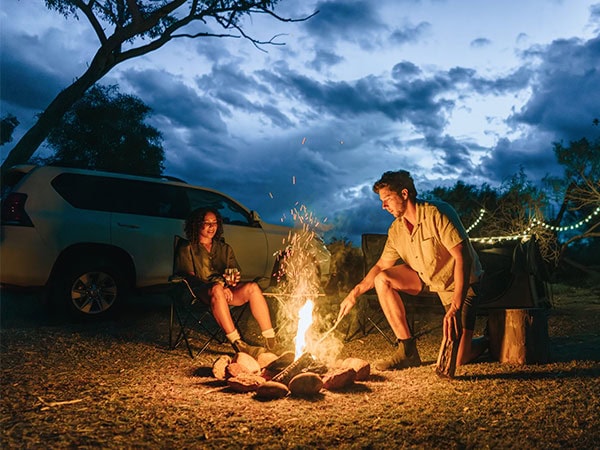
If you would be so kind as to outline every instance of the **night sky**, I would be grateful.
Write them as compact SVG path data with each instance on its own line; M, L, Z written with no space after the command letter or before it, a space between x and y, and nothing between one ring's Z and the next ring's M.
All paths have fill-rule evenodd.
M413 174L420 192L440 185L451 186L458 180L477 185L488 183L494 188L522 168L533 182L548 174L561 175L552 150L552 142L599 137L600 129L592 123L600 114L600 2L579 0L376 0L300 1L282 0L275 11L282 16L301 17L320 11L312 20L288 25L263 16L245 20L245 31L263 41L279 33L282 46L263 46L263 52L244 39L211 38L175 40L156 52L118 66L100 82L118 85L121 92L136 95L154 110L149 123L163 133L167 173L192 183L219 189L259 212L265 220L279 224L296 205L303 205L330 228L327 235L357 240L363 232L385 232L392 219L382 208L371 187L385 170L407 169ZM15 115L22 124L15 130L14 141L0 148L2 159L59 91L83 73L99 44L87 21L66 18L45 8L42 0L3 0L0 5L1 37L0 113Z

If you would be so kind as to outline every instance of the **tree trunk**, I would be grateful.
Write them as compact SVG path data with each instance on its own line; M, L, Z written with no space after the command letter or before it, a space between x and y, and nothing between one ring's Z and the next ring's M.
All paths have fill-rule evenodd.
M11 167L17 164L23 164L27 162L47 137L53 128L59 123L61 119L77 100L81 99L85 93L99 78L94 76L89 70L80 78L71 85L59 93L46 109L39 117L37 122L29 129L10 152L0 168L2 175Z
M52 130L60 121L64 115L73 105L77 101L82 98L86 91L105 75L116 63L111 53L111 49L106 45L98 51L89 67L81 77L77 78L75 82L60 92L40 116L37 121L23 136L7 156L0 168L0 175L4 175L9 168L17 164L25 164L30 159Z
M519 365L545 363L549 361L549 343L547 313L547 309L541 308L533 308L529 309L489 309L488 328L490 343L489 351L492 358L503 363L515 364Z

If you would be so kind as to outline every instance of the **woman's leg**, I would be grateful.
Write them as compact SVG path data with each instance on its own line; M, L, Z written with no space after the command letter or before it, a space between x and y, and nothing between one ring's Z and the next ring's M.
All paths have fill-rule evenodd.
M231 303L232 306L240 306L247 302L250 302L250 309L252 314L262 331L272 329L272 324L268 305L264 296L258 284L254 282L249 282L245 283L239 283L236 287L232 289L233 293L233 300Z

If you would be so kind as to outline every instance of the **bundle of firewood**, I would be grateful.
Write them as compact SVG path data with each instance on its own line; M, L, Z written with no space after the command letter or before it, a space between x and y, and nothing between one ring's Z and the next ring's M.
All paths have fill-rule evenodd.
M256 398L271 399L281 398L289 395L303 397L309 397L317 395L324 389L333 391L350 387L354 382L368 380L370 376L370 363L358 358L349 358L337 361L333 367L327 367L307 353L295 360L293 352L287 352L279 356L269 353L263 353L256 359L245 353L238 353L233 357L226 355L219 357L213 365L213 374L217 379L225 381L234 392L255 392Z

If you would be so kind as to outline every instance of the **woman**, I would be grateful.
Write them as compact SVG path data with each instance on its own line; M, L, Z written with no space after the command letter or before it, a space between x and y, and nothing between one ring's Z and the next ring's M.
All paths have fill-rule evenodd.
M268 306L260 288L255 282L240 282L239 267L232 248L222 239L223 229L222 217L217 210L210 208L201 208L192 212L185 222L185 233L188 241L179 244L175 265L177 273L185 277L200 300L209 305L214 318L223 331L236 352L243 352L255 357L266 350L273 351L275 346L275 336L270 317ZM265 339L265 347L251 346L242 340L230 314L230 306L240 306L250 302L250 309L260 328ZM226 275L226 269L233 269L234 275Z

